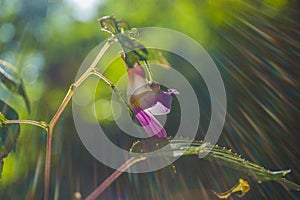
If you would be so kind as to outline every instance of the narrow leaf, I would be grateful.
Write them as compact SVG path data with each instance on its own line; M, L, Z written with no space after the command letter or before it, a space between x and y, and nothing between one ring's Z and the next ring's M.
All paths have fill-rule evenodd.
M19 73L18 72L17 68L5 61L0 59L0 79L2 84L11 91L11 92L16 93L22 96L25 102L28 112L30 112L30 102L27 95L25 91L24 85Z

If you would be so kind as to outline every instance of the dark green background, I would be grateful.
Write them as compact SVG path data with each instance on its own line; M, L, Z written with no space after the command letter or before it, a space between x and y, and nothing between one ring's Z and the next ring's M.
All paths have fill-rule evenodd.
M272 170L291 169L288 178L300 183L299 153L300 131L299 119L300 115L299 54L300 47L299 22L299 4L295 1L279 0L269 1L212 0L194 1L167 0L163 1L151 0L82 1L83 5L92 4L95 12L79 10L75 2L55 0L44 1L36 0L0 0L0 58L18 66L22 74L32 107L32 114L27 114L21 98L14 96L0 96L19 111L20 117L24 119L49 120L55 112L70 85L74 81L77 71L87 54L98 44L108 37L107 33L102 32L96 19L106 15L112 15L127 20L133 27L143 27L154 26L168 28L179 31L193 38L207 50L217 65L223 78L227 94L228 110L225 126L218 145L226 146L246 158ZM240 177L248 180L252 190L242 199L300 199L299 193L286 191L281 185L272 182L259 184L246 175L217 163L199 160L197 156L180 158L174 163L178 171L175 175L170 167L152 173L140 174L124 174L103 193L100 199L216 199L210 190L225 191L236 183ZM96 160L90 155L79 140L73 123L71 110L69 105L55 128L51 170L51 199L71 199L74 193L78 191L85 197L113 171ZM0 199L41 199L43 195L44 160L46 135L39 128L23 125L17 145L16 151L4 160L5 164L0 185ZM201 117L198 138L202 138L206 131L210 116L210 99L205 85L201 79L183 59L166 53L171 64L189 79L198 96ZM111 139L119 142L123 148L129 148L132 142L108 120L103 120L102 125L112 132ZM178 121L178 110L175 106L170 115L166 128L171 136L177 127L174 122ZM110 89L103 84L98 86L97 98L108 98L111 93ZM107 71L107 76L114 81L124 66Z

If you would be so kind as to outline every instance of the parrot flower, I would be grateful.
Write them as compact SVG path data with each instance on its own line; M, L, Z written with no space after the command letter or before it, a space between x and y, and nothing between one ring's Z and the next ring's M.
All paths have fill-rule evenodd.
M162 138L167 137L167 134L165 130L158 120L153 115L164 115L169 113L171 108L172 98L171 94L179 94L176 90L170 89L167 91L161 91L159 83L153 81L150 85L146 77L145 72L143 68L138 61L133 68L127 68L129 80L127 93L129 100L130 105L133 112L138 120L149 136L156 136Z
M155 115L162 115L167 114L170 112L172 100L172 94L180 94L175 90L171 89L167 91L161 91L159 83L153 82L150 67L148 63L149 60L157 61L167 67L170 67L170 65L160 52L148 49L136 39L128 36L126 31L133 31L126 21L122 20L117 20L112 16L107 16L99 19L100 24L103 30L111 34L111 37L115 38L120 44L123 51L122 58L126 64L129 80L127 93L131 110L145 130L149 136L166 137L168 136L164 128L154 116ZM150 82L146 78L145 71L139 62L145 62L149 76Z

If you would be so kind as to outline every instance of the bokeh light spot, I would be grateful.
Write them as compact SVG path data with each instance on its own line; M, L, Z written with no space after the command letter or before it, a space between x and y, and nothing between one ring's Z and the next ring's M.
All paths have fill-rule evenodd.
M90 88L85 86L82 86L78 87L75 91L74 96L73 94L73 99L77 104L81 106L85 106L89 104L92 100L93 97L92 92Z
M0 30L0 41L5 43L11 41L14 36L15 32L15 28L13 24L9 23L5 23L1 25Z

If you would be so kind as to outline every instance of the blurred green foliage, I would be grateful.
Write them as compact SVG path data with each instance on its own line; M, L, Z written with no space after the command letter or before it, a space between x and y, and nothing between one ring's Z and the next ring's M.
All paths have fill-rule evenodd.
M251 1L231 0L191 0L187 1L177 0L143 0L90 0L86 1L72 0L63 1L59 0L0 0L0 59L7 61L18 67L31 103L32 113L27 114L24 104L17 103L23 100L17 97L7 97L8 103L19 111L20 119L50 120L63 98L70 84L74 81L77 71L87 54L97 45L110 35L100 31L100 27L96 19L106 15L114 15L127 21L134 27L158 26L177 30L193 38L202 45L214 55L236 54L237 49L225 42L228 35L237 38L236 44L243 48L252 43L243 38L243 32L239 32L239 28L245 30L239 18L247 20L251 19L254 26L262 27L264 22L276 27L279 37L294 36L293 29L298 29L295 20L299 15L297 11L298 5L296 1L278 0ZM175 198L174 193L198 189L204 184L206 189L201 189L201 193L196 194L205 198L211 188L217 189L226 186L229 181L235 182L240 175L227 176L234 173L225 169L222 173L219 168L208 163L200 163L197 158L193 159L185 158L177 163L177 171L183 174L177 176L173 174L171 169L164 169L152 174L130 175L123 177L104 194L102 199L136 199ZM69 106L65 112L55 130L51 174L51 199L71 199L72 194L78 190L85 196L97 185L113 171L94 159L85 149L79 139L75 130ZM46 134L40 129L22 124L20 136L18 140L16 152L5 159L5 164L0 185L0 199L41 199L43 195L43 173ZM255 145L244 135L238 135L228 126L225 130L225 138L219 142L249 156L254 161L260 162L268 168L292 168L300 173L299 167L295 164L300 158L284 157L289 150L278 150L278 158L280 165L274 161L264 161L270 159L268 152L264 152L259 156L256 149L250 149L264 145L254 140ZM227 75L237 73L230 64L225 67L217 61L221 58L213 56L224 78L226 88L230 94L228 106L229 114L234 114L236 106L234 95L243 97L244 93L239 93L241 88L235 89L240 82L233 82L232 76ZM203 126L199 128L200 137L204 134L209 120L209 100L198 80L191 71L186 71L181 69L186 76L190 76L196 87L200 99L205 108L201 110L204 122ZM105 73L112 81L116 81L125 71L125 65L117 59ZM99 83L96 98L106 99L111 93L110 88L101 83ZM291 144L297 150L293 143L297 136L287 135L282 144ZM110 126L111 121L107 120L105 126L118 137L122 133ZM283 190L279 189L268 196L287 197ZM186 64L183 60L169 56L169 63ZM121 137L124 148L129 148L132 141ZM245 58L237 56L235 63L242 66ZM246 134L255 132L249 125L242 124L243 129L249 130ZM258 192L253 194L248 199L265 196ZM295 130L293 121L286 121L291 130ZM263 130L272 138L273 128ZM270 148L275 151L278 140L273 143ZM154 177L167 177L159 181ZM249 36L257 34L248 30ZM183 166L183 162L190 163L188 167ZM249 70L248 65L244 63L244 69ZM255 47L247 47L256 52ZM197 162L197 166L188 162ZM284 31L283 25L289 28ZM293 115L293 111L286 111Z

